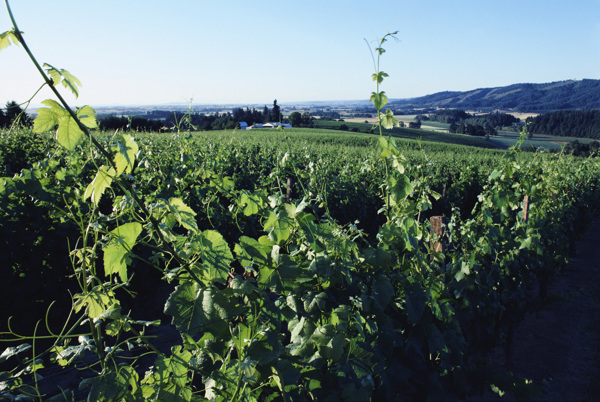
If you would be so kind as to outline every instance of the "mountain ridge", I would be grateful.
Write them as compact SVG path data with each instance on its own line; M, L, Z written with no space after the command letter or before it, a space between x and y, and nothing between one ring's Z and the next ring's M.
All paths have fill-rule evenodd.
M600 109L600 80L594 79L583 79L581 80L568 80L537 84L529 83L521 83L500 87L480 88L467 91L444 91L420 97L405 99L395 99L390 101L389 105L397 107L430 108L489 109L514 110L524 112L545 112L559 110L587 110Z

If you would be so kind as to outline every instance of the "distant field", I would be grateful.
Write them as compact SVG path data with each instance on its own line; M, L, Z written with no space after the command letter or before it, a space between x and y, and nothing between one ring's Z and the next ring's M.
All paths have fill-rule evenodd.
M524 146L531 145L537 148L554 149L558 149L569 142L577 140L581 143L589 143L594 139L570 137L560 137L540 134L536 134L530 140L526 140ZM515 144L521 134L511 131L500 131L498 137L493 137L489 140L500 147L505 148Z
M391 130L384 130L386 134L390 134L394 137L415 141L433 142L480 147L481 148L497 148L498 146L487 141L483 138L457 134L443 133L421 129L395 128ZM344 124L348 127L349 132L369 133L373 126L372 124L362 123L356 123L348 121L341 122L337 121L323 121L315 120L315 128L339 131L339 127ZM373 132L377 134L378 130Z

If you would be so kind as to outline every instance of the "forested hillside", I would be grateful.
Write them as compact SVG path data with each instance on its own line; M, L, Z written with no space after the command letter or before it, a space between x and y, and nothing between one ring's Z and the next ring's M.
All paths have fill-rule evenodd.
M435 107L469 109L511 109L526 112L542 112L558 110L584 109L585 110L600 109L600 80L585 79L583 80L571 80L540 84L522 83L503 87L487 88L482 88L464 92L441 92L417 98L401 100L391 102L392 106L405 108L414 107Z
M600 110L592 110L590 111L558 111L539 115L528 119L529 125L528 130L533 134L545 134L557 136L564 136L584 138L592 138L596 139L600 138Z

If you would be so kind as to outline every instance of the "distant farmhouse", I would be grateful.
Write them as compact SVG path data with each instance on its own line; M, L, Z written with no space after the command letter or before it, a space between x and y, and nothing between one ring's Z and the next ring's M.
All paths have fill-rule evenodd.
M250 130L254 128L273 128L281 126L281 127L286 128L292 128L291 124L277 122L259 123L255 124L251 126L248 126L246 122L240 122L240 129L245 130Z

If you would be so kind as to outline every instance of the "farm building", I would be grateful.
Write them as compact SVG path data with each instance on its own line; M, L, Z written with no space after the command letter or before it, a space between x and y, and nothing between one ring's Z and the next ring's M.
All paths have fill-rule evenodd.
M269 122L267 123L258 123L247 127L248 130L255 128L273 128L281 126L284 128L292 128L291 124L276 122Z

